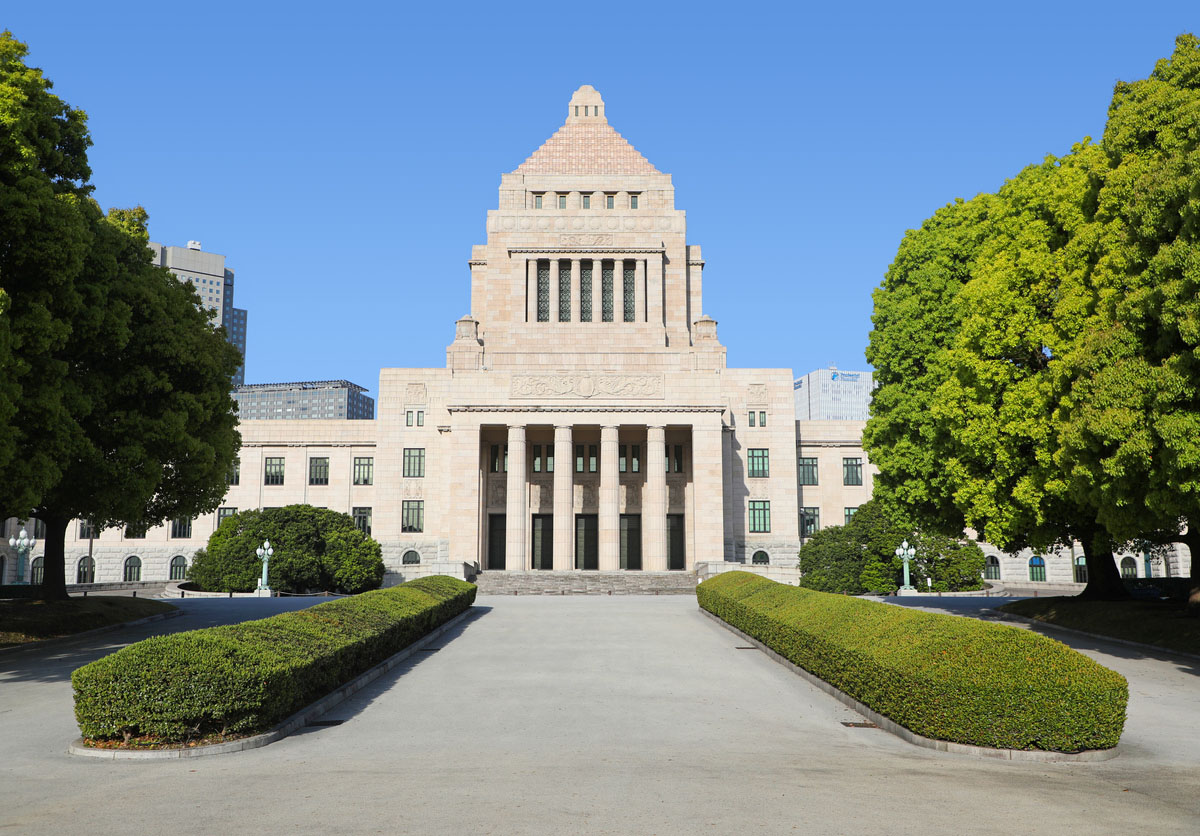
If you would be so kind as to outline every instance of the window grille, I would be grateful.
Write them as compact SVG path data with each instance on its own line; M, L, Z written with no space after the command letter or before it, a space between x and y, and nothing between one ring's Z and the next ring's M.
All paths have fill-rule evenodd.
M636 297L635 263L631 261L625 261L623 272L623 313L625 322L636 322Z
M558 278L559 294L558 322L571 322L571 263L567 261L560 261Z
M537 267L537 322L548 322L550 305L549 298L549 289L550 273L549 262L539 261Z
M752 565L769 565L770 561L769 555L766 551L761 550L754 552L752 558Z
M580 291L581 295L580 301L581 315L581 322L591 322L593 318L592 296L593 262L589 260L581 261Z
M602 322L612 322L614 313L614 269L613 262L605 261L602 265L601 287L602 303Z

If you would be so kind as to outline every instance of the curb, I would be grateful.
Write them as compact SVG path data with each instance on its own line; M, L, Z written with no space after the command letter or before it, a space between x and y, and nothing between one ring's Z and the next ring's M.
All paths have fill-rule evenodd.
M917 734L869 708L844 692L787 659L760 641L746 634L701 607L700 612L742 639L756 646L774 661L790 669L820 690L861 714L880 728L915 746L946 753L967 755L984 758L1031 762L1065 762L1080 763L1106 761L1119 755L1119 747L1100 750L1087 750L1076 753L1068 753L1039 750L1019 750L985 747L928 738Z
M38 648L51 647L78 639L102 634L130 627L138 626L185 615L184 611L177 608L171 612L161 613L128 622L110 625L78 633L20 644L0 649L0 656L17 651L32 648Z
M1193 661L1200 661L1200 654L1194 654L1145 643L1088 632L1052 623L995 609L988 609L981 611L995 616L1004 621L1014 621L1031 625L1045 627L1051 630L1073 635L1080 636L1146 651L1150 651Z
M396 667L413 653L471 615L480 612L472 606L424 636L320 699L301 709L266 732L231 742L184 748L145 750L101 749L86 746L80 736L68 746L68 753L76 756L114 760L170 760L218 755L261 748L279 740L306 726L308 722L343 702L374 680Z

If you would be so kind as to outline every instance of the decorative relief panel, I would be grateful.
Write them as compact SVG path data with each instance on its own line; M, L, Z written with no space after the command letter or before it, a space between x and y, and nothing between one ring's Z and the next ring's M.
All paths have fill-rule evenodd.
M487 493L487 503L489 506L502 505L506 503L507 496L506 485L504 481L499 480L489 481Z
M510 395L514 398L577 398L610 397L640 399L662 399L665 395L664 378L660 375L623 375L601 376L586 374L569 374L565 375L513 375Z
M586 484L582 486L582 502L586 509L591 509L598 506L598 485Z
M409 499L419 499L423 497L423 491L422 480L416 479L408 479L402 481L402 497Z
M766 404L768 400L767 384L750 384L747 388L747 403L757 405Z
M559 235L559 240L560 246L573 247L582 247L613 246L613 235L604 233L571 233Z
M623 484L620 486L621 496L621 505L626 513L636 513L641 511L641 484Z
M673 484L669 483L667 487L668 495L668 507L671 512L675 513L683 510L685 499L685 485L681 483L677 483Z
M422 405L427 404L427 391L425 383L409 383L406 385L405 398L405 404Z

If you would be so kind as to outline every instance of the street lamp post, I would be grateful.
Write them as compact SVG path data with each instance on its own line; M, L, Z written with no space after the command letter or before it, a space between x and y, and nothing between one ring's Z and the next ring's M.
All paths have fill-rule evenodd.
M15 584L25 584L24 574L27 557L36 545L36 539L29 537L26 530L22 528L18 536L9 539L9 545L17 552L16 575Z
M916 550L905 541L895 551L896 557L903 559L904 583L898 592L902 595L913 594L917 594L917 590L911 584L909 562L915 556Z
M269 593L268 580L269 560L273 553L273 549L268 540L265 540L262 546L257 549L256 553L262 563L262 573L258 587L259 593Z

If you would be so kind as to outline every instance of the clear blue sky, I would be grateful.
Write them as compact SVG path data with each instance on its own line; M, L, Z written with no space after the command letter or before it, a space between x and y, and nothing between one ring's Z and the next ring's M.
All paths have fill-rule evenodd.
M706 262L704 312L718 320L731 367L791 367L798 375L823 365L864 368L873 288L879 284L904 233L952 199L994 190L1024 166L1102 132L1113 83L1145 77L1183 31L1200 31L1200 2L974 3L737 4L397 3L86 3L8 3L0 22L22 40L68 102L90 114L95 195L104 207L141 204L150 211L152 239L176 246L197 238L237 273L236 303L249 310L246 382L345 377L376 391L380 366L443 367L455 319L469 310L469 248L485 240L485 211L496 206L500 174L516 167L561 125L572 90L588 82L604 95L611 124L675 183L677 206L688 212L690 243L702 245Z

